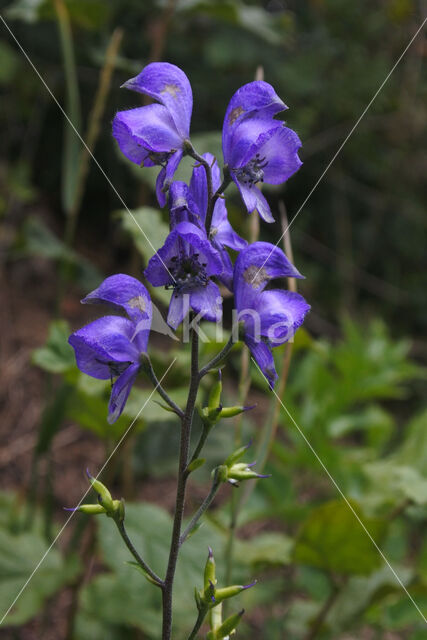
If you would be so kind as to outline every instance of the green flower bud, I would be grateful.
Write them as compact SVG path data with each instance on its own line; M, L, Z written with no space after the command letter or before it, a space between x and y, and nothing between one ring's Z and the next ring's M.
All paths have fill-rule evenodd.
M208 402L208 408L212 410L212 409L216 409L220 406L221 402L222 384L222 380L221 369L218 372L218 381L213 386L210 392Z
M222 622L222 604L219 604L212 607L209 612L209 623L211 630L215 635L216 639L216 630L221 626Z
M107 488L100 481L95 478L91 476L90 472L87 470L86 472L93 488L97 492L98 496L98 501L100 505L102 505L107 512L110 512L114 510L113 501L111 494Z
M212 549L209 546L209 552L207 560L205 565L204 576L204 587L205 595L207 592L211 593L211 585L215 586L217 582L216 577L216 571L215 562Z
M228 456L224 463L227 467L230 467L242 457L250 446L251 446L252 442L251 440L247 445L241 447Z
M221 412L220 417L223 418L229 418L234 417L251 409L256 405L254 405L249 407L242 406L224 407Z
M214 596L216 605L223 601L227 599L231 598L237 595L243 591L255 585L256 581L248 585L235 585L219 589L215 589Z
M213 631L209 631L206 636L206 640L216 640L216 636Z
M225 620L220 627L216 630L215 637L216 640L221 640L226 638L233 633L240 622L245 611L243 609L236 614L232 615Z
M85 504L80 506L75 509L67 509L65 510L76 511L81 511L81 512L94 515L99 514L106 513L106 510L99 504Z

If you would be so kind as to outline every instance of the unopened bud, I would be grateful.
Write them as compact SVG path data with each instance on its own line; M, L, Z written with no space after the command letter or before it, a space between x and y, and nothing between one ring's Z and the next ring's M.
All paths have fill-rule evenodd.
M244 406L240 406L226 407L222 408L220 415L220 418L229 418L234 417L249 410L253 409L256 405L246 407Z
M219 369L218 374L218 380L213 386L210 392L208 402L208 408L212 410L218 408L221 403L222 383L222 379L221 372Z
M64 510L69 511L74 511L72 512L78 511L89 514L94 515L105 513L106 513L106 510L99 504L85 504L74 508L64 508Z
M207 560L205 565L204 576L204 585L205 595L208 591L210 592L212 583L215 587L217 581L216 578L216 571L215 562L212 550L209 546L209 551Z
M222 640L226 638L233 633L240 622L245 612L243 608L241 611L227 618L217 630L216 629L215 638L217 640Z
M109 512L114 510L113 504L113 500L111 494L107 488L98 480L92 476L88 470L86 472L92 486L98 495L98 500L99 504L103 506L106 511Z
M233 597L237 595L243 591L248 589L255 585L257 581L255 581L247 585L235 585L227 587L220 589L216 589L214 593L215 603L219 603L225 600Z

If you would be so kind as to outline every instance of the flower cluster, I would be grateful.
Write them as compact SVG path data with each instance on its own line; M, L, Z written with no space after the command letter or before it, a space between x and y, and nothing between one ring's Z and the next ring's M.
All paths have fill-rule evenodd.
M169 63L153 63L144 68L138 76L127 81L123 87L145 94L158 102L117 113L113 122L113 134L123 154L138 166L161 166L156 183L156 194L160 206L169 205L170 232L164 244L149 261L144 276L155 287L160 286L172 290L167 322L175 330L191 311L200 319L216 322L222 318L222 300L219 284L233 292L241 336L272 387L277 377L271 349L291 339L296 329L301 325L309 307L302 296L285 290L266 288L272 281L285 277L302 277L278 247L264 242L257 242L249 246L233 229L229 221L223 192L229 183L234 182L249 213L257 212L267 223L274 220L267 202L257 185L261 183L282 184L302 165L297 153L301 143L297 134L274 116L287 108L269 83L256 81L243 86L234 94L226 111L223 127L223 179L216 159L210 153L199 157L189 139L193 100L190 83L183 71ZM121 274L106 279L99 288L84 298L83 303L103 302L125 313L127 317L111 315L100 318L71 335L69 341L75 350L78 367L92 377L113 380L108 421L113 422L120 416L135 378L144 365L152 316L150 297L145 287L137 279ZM196 161L189 184L172 179L184 155L192 156ZM239 252L233 266L228 249Z

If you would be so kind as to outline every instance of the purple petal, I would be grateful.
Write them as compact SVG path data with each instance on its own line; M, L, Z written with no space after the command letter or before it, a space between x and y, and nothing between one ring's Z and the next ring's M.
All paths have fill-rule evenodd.
M144 285L137 279L125 274L117 274L105 279L98 288L86 296L82 301L83 304L92 303L105 303L125 310L129 317L135 322L139 322L144 319L148 321L146 328L150 328L152 312L150 295Z
M121 86L148 95L157 100L167 108L175 124L175 126L181 138L188 138L193 102L191 86L187 77L183 71L173 64L157 62L148 65L143 69L139 75L129 80Z
M242 238L236 233L227 219L223 219L216 227L215 210L214 213L210 235L214 245L226 246L237 251L243 250L248 244L246 240Z
M108 409L108 420L109 424L114 423L120 416L126 403L128 397L132 386L136 378L140 368L140 364L131 364L117 379L112 388Z
M275 114L287 108L283 101L279 98L271 85L263 81L254 81L243 86L232 96L225 115L223 130L223 149L225 162L228 162L232 147L232 140L234 131L240 123L250 117L256 117L260 119L272 119Z
M166 203L166 194L169 188L177 168L182 158L183 154L182 150L178 149L168 160L166 166L162 168L158 175L156 182L156 195L160 206L164 207Z
M170 212L171 228L173 228L180 222L186 221L195 224L200 227L203 226L198 207L191 194L188 185L181 181L174 181L171 185L169 193L169 208Z
M237 309L245 308L252 299L255 293L257 296L266 286L270 280L282 277L287 277L304 278L292 264L291 264L282 250L278 247L269 243L263 242L255 242L241 251L236 261L234 269L234 290Z
M267 380L270 387L273 388L278 376L276 370L271 348L263 341L257 341L246 334L245 342L250 350L253 357Z
M300 294L293 292L281 290L269 290L261 293L258 299L257 308L259 310L261 327L261 334L269 339L273 346L279 345L292 339L296 331L301 325L307 312L311 308Z
M141 164L140 155L135 152L135 145L154 153L170 153L181 148L182 141L176 130L174 123L168 111L164 106L157 104L153 104L142 107L118 112L113 121L113 135L116 139L122 152L132 161ZM151 164L156 160L152 160Z
M182 222L177 225L174 230L182 241L185 243L184 245L190 246L198 252L200 256L200 262L204 262L207 264L206 271L209 276L220 275L222 271L222 261L218 251L215 249L209 241L204 230L189 222Z
M267 163L264 169L264 182L271 184L280 184L284 182L300 168L302 163L298 156L298 150L301 146L301 142L298 136L293 130L286 127L280 127L274 131L272 135L257 150L261 157L265 158Z
M177 255L179 251L178 241L179 237L176 229L173 229L167 237L163 246L151 257L145 270L144 275L153 286L160 286L173 285L174 281L172 275L169 271L170 264L173 257Z
M280 131L283 127L283 123L272 119L249 118L241 122L234 132L229 156L227 159L230 169L235 169L244 166L257 152L260 147L272 136L275 131Z
M175 331L187 315L190 309L190 294L187 293L181 294L177 292L173 292L171 298L168 313L167 322Z
M111 366L115 364L117 372L122 369L125 363L137 361L139 356L136 346L131 342L135 329L134 323L126 318L115 316L106 316L98 319L72 334L68 340L75 350L75 354L78 368L83 372L98 379L107 379L111 377Z
M270 223L274 222L274 218L271 213L269 205L267 201L259 189L254 185L245 184L233 176L233 180L237 185L244 202L247 209L248 213L253 213L255 210L266 222Z
M205 169L201 164L193 168L189 189L192 197L196 203L202 219L204 223L206 215L207 203L208 198L206 173ZM221 173L215 157L209 153L205 153L202 157L210 164L212 177L212 187L214 192L217 190L221 183ZM226 217L227 213L225 207L224 201L220 199L216 202L215 209L222 203L222 207L220 206L217 213L218 222L220 213Z
M233 266L229 255L225 248L218 249L223 265L221 274L218 276L218 280L222 283L231 291L233 290Z
M190 303L193 310L197 313L202 313L202 317L206 320L215 322L220 320L222 316L222 298L218 286L210 280L207 285L207 286L198 288L197 290L191 292L190 297Z

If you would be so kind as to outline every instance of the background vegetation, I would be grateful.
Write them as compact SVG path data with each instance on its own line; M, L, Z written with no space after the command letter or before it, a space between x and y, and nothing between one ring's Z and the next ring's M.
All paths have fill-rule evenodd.
M426 310L425 213L422 199L426 164L422 134L426 124L425 42L420 34L317 187L319 178L424 19L423 3L406 0L348 2L344 0L267 1L219 0L11 0L0 3L2 16L100 164L93 162L4 24L0 23L0 76L2 144L0 154L1 366L0 527L0 614L1 618L66 520L61 507L76 504L86 489L83 468L99 469L141 407L150 389L133 390L124 416L111 428L106 422L108 387L79 374L67 342L68 333L93 317L93 311L80 308L78 300L105 276L119 271L138 276L152 252L125 209L129 206L157 249L167 232L166 218L157 208L153 188L156 172L138 169L123 160L110 134L114 111L139 105L139 97L118 87L151 60L167 60L180 66L191 79L195 101L192 129L196 149L220 154L220 132L227 101L239 86L254 79L258 67L288 105L287 121L301 136L303 167L289 183L268 193L279 222L261 226L260 238L276 242L281 233L279 203L284 201L292 225L290 234L295 262L306 278L300 287L313 309L295 344L283 401L294 421L277 405L254 369L248 373L257 407L241 425L218 425L208 448L208 460L193 481L189 512L204 498L211 468L223 460L241 430L244 441L253 436L255 455L273 476L236 496L223 489L210 516L185 549L177 582L176 637L182 639L196 616L192 590L199 585L207 544L214 546L219 575L225 575L224 553L229 543L230 504L240 503L233 576L238 582L257 577L260 583L239 599L248 612L238 632L242 638L295 639L376 638L422 640L426 625L362 527L366 527L425 616L427 611L427 503ZM158 595L130 565L110 522L76 515L3 622L4 638L99 640L158 639ZM102 477L127 500L128 528L154 568L161 572L169 539L176 459L176 425L158 405L149 403ZM167 338L157 336L152 356L160 372L179 351L179 360L166 379L174 399L182 400L188 372L186 354ZM225 374L225 391L231 402L243 393L248 379L236 386L243 355L237 347ZM228 208L234 227L246 238L257 231L231 189ZM301 430L350 503L346 503L302 435ZM277 351L278 368L288 366L289 349ZM158 304L165 303L164 292L156 292Z

